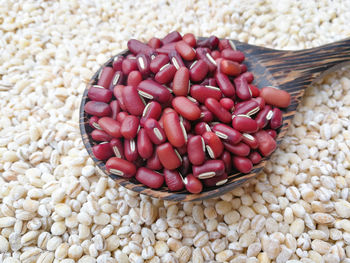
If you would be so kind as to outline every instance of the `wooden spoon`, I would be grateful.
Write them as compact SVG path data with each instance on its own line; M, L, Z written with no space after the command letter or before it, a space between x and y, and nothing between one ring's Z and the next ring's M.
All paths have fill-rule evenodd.
M287 51L277 50L251 45L237 41L233 41L237 48L245 53L246 58L245 63L249 69L255 76L254 84L260 88L266 86L275 86L290 93L292 98L290 106L283 110L283 124L276 139L279 145L286 133L306 88L314 81L322 77L327 73L334 71L345 65L350 63L350 38L311 49L295 51ZM202 193L198 194L191 194L186 191L176 192L169 192L166 186L156 190L148 188L138 182L134 179L124 179L112 174L108 173L103 162L96 159L92 153L92 146L95 144L89 135L91 131L87 117L84 111L84 106L87 100L88 87L84 92L80 109L80 129L84 143L91 157L102 172L114 179L119 184L131 190L160 199L176 201L197 201L219 196L239 186L255 176L262 170L268 159L264 158L261 163L253 167L253 170L248 174L236 173L229 175L229 179L227 183L221 186L213 188L204 188ZM96 83L99 71L98 70L93 77L88 86ZM101 69L106 66L111 66L114 56L104 64ZM126 50L120 54L127 54Z

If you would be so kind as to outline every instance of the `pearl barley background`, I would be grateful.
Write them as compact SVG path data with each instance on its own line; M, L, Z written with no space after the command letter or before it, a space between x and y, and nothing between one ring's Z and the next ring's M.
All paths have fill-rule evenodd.
M277 49L300 49L318 46L350 36L350 1L291 1L189 1L111 1L14 1L0 0L0 230L0 260L5 263L16 262L138 262L193 262L279 262L350 262L350 75L349 67L327 76L319 83L309 87L286 137L262 173L249 184L219 198L196 203L170 203L138 195L117 186L111 179L98 174L82 143L78 127L78 110L82 93L93 74L109 57L125 49L129 37L145 41L153 36L162 37L174 29L182 33L191 32L198 36L216 35Z

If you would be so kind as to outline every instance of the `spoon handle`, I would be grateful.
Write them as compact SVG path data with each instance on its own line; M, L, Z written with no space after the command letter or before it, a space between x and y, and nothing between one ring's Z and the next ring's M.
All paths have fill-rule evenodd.
M263 65L267 67L270 72L277 82L279 86L286 90L298 88L302 89L306 88L309 84L323 75L339 68L349 63L350 63L350 38L348 38L343 40L324 45L319 47L296 51L273 51L264 53L260 53L260 60Z

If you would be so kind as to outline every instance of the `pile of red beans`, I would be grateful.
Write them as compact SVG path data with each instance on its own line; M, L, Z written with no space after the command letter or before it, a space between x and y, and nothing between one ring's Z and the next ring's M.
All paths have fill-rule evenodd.
M232 41L212 36L203 40L197 40L193 34L180 35L176 30L162 39L153 38L146 44L134 39L128 41L129 55L115 57L112 64L101 69L96 85L92 85L88 91L88 100L84 108L92 128L91 137L96 144L92 148L95 157L106 162L106 168L110 173L126 178L134 177L143 184L151 188L159 188L165 184L170 191L179 191L185 188L192 193L200 193L204 187L218 186L227 182L228 174L235 172L249 173L254 165L259 163L263 157L269 156L276 148L276 131L282 124L282 113L280 109L290 104L290 95L286 92L273 87L258 88L252 84L254 77L243 62L245 58L244 53L238 51Z

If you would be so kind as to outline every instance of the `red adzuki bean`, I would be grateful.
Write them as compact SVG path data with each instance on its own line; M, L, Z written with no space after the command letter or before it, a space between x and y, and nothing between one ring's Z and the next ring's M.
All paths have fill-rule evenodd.
M225 172L227 173L231 172L232 166L232 161L231 154L227 151L225 150L221 156L220 159L224 162L225 168Z
M200 180L195 177L191 174L188 174L184 179L183 181L188 192L189 191L191 193L196 194L200 193L202 191L203 187L203 186Z
M261 97L255 97L257 98L252 98L252 100L254 100L259 104L259 108L262 109L265 107L265 100Z
M211 50L216 48L218 45L220 40L215 36L214 37L213 35L208 38L202 39L204 40L198 40L197 42L197 46L200 47L205 47L211 49Z
M95 116L93 116L89 119L89 123L90 127L92 127L94 129L101 129L101 128L98 124L99 117Z
M165 142L166 138L165 134L163 129L156 120L152 118L148 118L144 124L144 127L147 133L147 134L152 142L157 145L162 143Z
M251 91L250 91L248 83L246 79L240 76L234 79L235 88L237 97L241 99L242 100L247 100L251 98L252 96Z
M236 47L233 41L231 40L225 39L221 39L223 40L220 40L218 47L220 51L221 51L225 49L229 49L236 50Z
M97 160L105 160L113 156L113 151L111 146L109 142L104 142L102 143L101 143L92 147L92 151Z
M198 60L193 62L191 66L189 71L190 73L190 77L191 81L196 82L201 82L206 76L208 72L208 66L206 62L204 60L200 59Z
M169 142L175 147L181 147L186 144L187 138L187 134L185 129L182 123L181 123L177 113L175 112L169 112L164 115L163 121L163 125L166 136Z
M235 115L232 121L232 127L240 132L253 133L257 131L258 130L258 126L257 122L253 119L246 115L237 115L236 117Z
M234 154L234 155L243 156L248 156L250 152L250 147L246 144L242 142L232 145L234 144L226 143L224 142L223 144L225 149L230 152Z
M112 91L108 90L101 86L93 85L95 86L91 86L88 91L88 96L90 100L94 101L98 101L107 103L110 102L111 99L113 94Z
M253 166L253 165L249 158L238 156L233 156L232 160L233 162L234 167L239 171L243 173L248 173L252 170Z
M119 122L109 117L103 117L99 119L98 123L101 128L108 134L113 137L117 138L121 137L120 124Z
M136 87L130 86L125 86L123 89L122 95L124 104L125 104L126 110L131 114L136 116L140 116L142 114L145 107L145 106L137 91Z
M118 56L114 57L112 65L114 71L121 71L122 67L122 62L124 59L124 57L122 56Z
M140 95L148 99L153 99L161 103L165 103L166 102L170 99L171 95L169 90L163 86L156 82L150 79L146 79L148 80L143 80L138 86L137 88Z
M155 80L159 83L161 84L165 84L170 82L172 81L177 70L176 70L175 66L171 64L167 64L158 71L155 76Z
M273 114L271 106L267 105L258 113L259 114L255 117L255 121L257 122L259 129L261 129L265 127L270 119L272 118L272 114Z
M175 42L182 40L182 37L179 32L175 31L174 31L170 33L165 36L162 40L163 45L170 43Z
M250 99L251 100L244 101L236 104L235 107L234 115L244 115L251 116L259 112L260 108L259 104L256 100Z
M159 159L164 168L171 170L178 168L181 164L182 161L180 155L174 149L170 143L165 143L160 145L159 144L156 148L156 151Z
M91 136L93 140L103 142L103 141L107 142L111 141L113 137L106 133L105 131L96 129L91 132Z
M208 109L209 111L213 113L214 116L224 123L228 123L231 122L231 117L232 119L230 112L225 109L218 101L212 98L207 98L205 101L205 105Z
M119 103L121 109L124 111L126 110L126 107L124 103L123 97L122 93L123 95L123 90L125 86L123 85L116 85L113 90L113 93L116 99Z
M117 115L117 116L116 120L120 123L122 123L127 116L128 116L130 115L126 112L119 112Z
M150 66L151 60L149 56L144 54L138 54L136 57L137 65L138 69L144 78L147 77L150 73Z
M248 83L249 83L253 82L254 78L254 74L253 76L252 72L247 72L249 71L245 72L241 75L241 76L246 79Z
M221 175L209 178L203 180L204 185L208 187L216 186L220 186L224 184L228 181L228 177L227 173L224 173Z
M196 177L200 179L210 178L216 176L223 174L225 171L225 166L223 161L221 160L207 160L205 163L199 166L194 165L192 166L193 174Z
M173 88L173 93L177 96L185 96L188 94L190 85L189 81L190 77L190 73L188 69L185 67L180 67L176 72L174 76L172 90Z
M261 97L263 97L266 103L276 107L283 108L285 108L289 106L291 102L291 97L289 93L283 90L281 90L275 87L269 86L270 87L265 87L261 89L260 94Z
M260 91L257 87L257 86L250 84L248 84L250 90L252 95L252 97L259 97L260 93Z
M163 168L163 167L160 161L156 152L155 150L152 155L149 159L147 159L146 167L153 170L159 170Z
M122 63L122 71L124 75L128 75L131 71L138 70L137 62L136 58L134 59L126 58L128 59L124 59Z
M215 134L224 141L229 143L232 144L236 144L240 142L242 138L242 134L236 130L227 125L219 123L219 124L214 125L212 129Z
M247 70L248 70L246 65L244 64L240 64L241 74L247 72Z
M225 49L221 51L221 56L226 59L240 63L242 63L244 61L245 57L243 52L235 50L229 49Z
M174 50L168 53L170 54L168 55L172 64L177 68L175 69L179 69L181 67L185 67L185 65L180 55Z
M127 139L131 139L135 138L139 127L139 118L135 117L137 116L130 115L126 117L121 124L120 133L121 131L122 136Z
M211 55L216 62L216 59L221 58L221 53L217 50L215 50L211 52ZM219 68L218 62L217 64L218 68Z
M203 105L200 106L201 112L200 119L198 119L202 122L206 122L207 123L211 122L214 118L214 115Z
M176 52L175 48L176 42L171 42L173 43L169 43L164 45L159 48L156 49L156 52L159 54L168 54L168 55L173 52Z
M128 86L132 86L137 87L138 85L142 80L142 75L139 71L133 70L135 71L131 71L128 76L127 80L127 84Z
M154 101L152 101L148 103L144 109L140 122L140 126L144 126L145 121L149 118L154 118L152 119L158 120L162 112L162 110L161 106L158 102Z
M219 137L213 132L206 132L202 134L202 136L206 145L206 148L210 157L210 158L215 159L219 157L222 154L224 147Z
M135 178L140 182L148 187L156 189L161 187L163 185L164 181L164 176L161 174L144 167L141 167L137 170Z
M108 89L112 80L114 73L114 71L112 67L104 67L99 74L97 85L100 86L104 87L104 88Z
M227 97L231 98L235 96L235 89L233 85L229 79L225 74L218 72L215 75L215 79L223 94Z
M197 135L192 137L188 140L187 147L188 157L190 162L194 165L202 165L205 160L205 144L204 139L199 135Z
M217 65L215 60L211 57L210 53L210 49L209 48L205 48L199 47L196 50L196 54L198 59L200 59L204 60L207 64L210 72L214 72L216 69Z
M85 104L84 108L85 112L86 112L91 115L94 115L98 117L108 116L111 115L112 111L110 105L104 102L93 101L89 101Z
M277 137L277 132L275 130L269 129L265 131L274 139Z
M243 142L248 145L251 149L255 149L258 148L259 143L257 139L256 140L255 136L247 133L244 133L242 137L242 142Z
M184 189L185 185L184 186L183 180L181 176L178 171L173 171L166 169L163 170L163 171L166 184L168 187L170 191L179 191L183 189Z
M110 142L110 144L113 150L115 156L119 158L124 158L124 151L123 144L121 140L116 138L113 138Z
M117 118L117 116L121 109L119 108L121 108L119 102L116 100L112 100L114 101L111 101L109 105L110 105L112 112L111 117L116 120Z
M234 105L234 101L232 99L228 98L221 98L223 99L219 99L221 100L219 101L223 108L224 108L230 112L232 112L233 111L235 107Z
M200 122L196 124L194 129L195 133L195 134L200 135L201 135L206 132L210 132L211 130L210 126L205 122Z
M268 156L275 150L277 145L275 140L264 130L259 130L255 135L259 143L259 147L258 148L260 152L263 156Z
M224 59L223 58L220 62L220 72L221 72L227 75L232 76L238 76L241 72L240 64L239 64L236 62Z
M129 50L136 55L136 54L143 53L141 54L146 54L150 55L150 54L154 53L154 49L151 47L135 39L130 39L127 44Z
M212 98L218 101L221 99L222 95L222 93L220 89L216 87L211 86L193 85L190 89L190 95L198 101L198 102L203 103L205 102L206 98Z
M255 152L251 152L248 157L251 161L253 164L254 165L260 163L260 162L262 158L261 156L258 152L254 151Z
M150 66L150 70L155 74L165 65L168 63L169 63L169 58L168 56L163 54L159 54L151 61Z
M161 40L159 38L153 37L148 41L148 46L154 49L155 49L159 48L162 44Z
M126 159L131 162L136 161L139 155L138 154L137 146L135 140L133 139L124 139L124 154Z
M182 38L183 40L184 41L189 45L192 47L195 47L197 42L195 36L191 33L187 33L185 34L184 34Z
M282 124L282 111L278 108L274 108L272 111L272 117L270 121L270 127L273 129L278 129Z
M181 55L182 58L188 61L190 61L194 59L196 55L196 53L194 49L188 44L184 41L183 40L176 42L175 48L177 52Z
M112 80L109 86L109 90L113 91L113 90L116 85L120 85L122 84L124 80L124 76L123 72L119 70L120 71L116 71L113 76Z
M198 106L193 102L187 98L183 96L177 96L179 97L175 97L172 101L172 105L173 107L180 115L189 120L195 120L199 119L201 112Z
M137 149L139 154L143 159L147 159L151 157L153 153L153 145L144 128L141 128L137 135Z
M123 159L115 157L111 157L106 163L106 167L107 171L115 175L117 175L126 178L130 178L134 176L136 172L136 167L133 163Z

